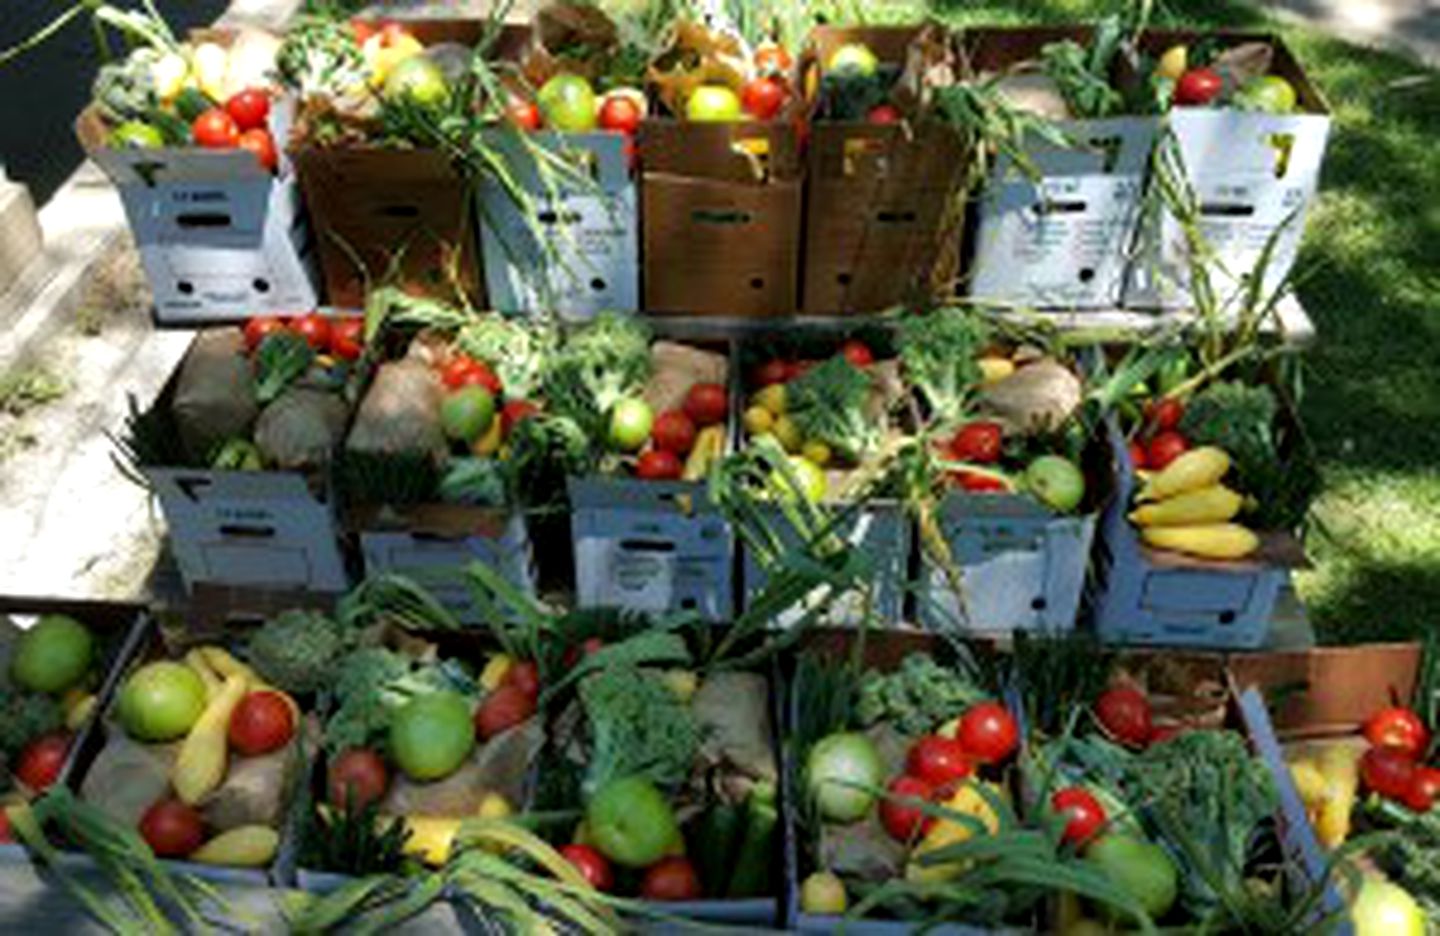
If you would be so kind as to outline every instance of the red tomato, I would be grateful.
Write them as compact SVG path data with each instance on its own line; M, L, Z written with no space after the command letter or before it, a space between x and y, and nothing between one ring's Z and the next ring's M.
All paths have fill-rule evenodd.
M839 353L852 365L858 368L866 367L874 362L874 356L868 345L861 341L854 339L849 339L841 347Z
M984 702L969 707L961 718L958 737L967 755L985 764L998 764L1009 758L1017 749L1019 741L1018 727L1014 718L1005 706L996 702Z
M293 712L288 702L278 692L263 690L247 693L233 711L228 728L228 740L231 747L243 756L256 756L278 750L289 742L294 735L296 726Z
M966 424L958 431L951 442L951 454L956 460L983 464L991 464L998 461L1002 453L1003 429L998 423L987 421L977 421Z
M4 808L0 808L0 843L8 843L14 840L8 813Z
M329 319L318 313L311 313L292 320L289 325L290 329L303 338L311 348L318 352L324 352L329 348L331 333L331 327Z
M331 327L329 347L330 353L339 359L349 361L358 359L364 352L364 323L362 319L346 317L334 320Z
M1366 788L1390 800L1404 800L1410 789L1417 768L1411 756L1397 749L1380 747L1372 747L1367 750L1360 760L1360 774Z
M503 432L508 435L517 424L539 412L539 407L534 403L527 400L513 400L505 403L501 410L502 428Z
M598 891L610 891L614 886L614 873L608 861L597 849L581 844L568 844L559 849L560 854L580 871L581 875Z
M994 493L1005 492L1010 489L1005 482L1000 479L972 471L961 470L951 473L953 478L965 491L973 493Z
M478 385L486 389L493 395L498 396L502 394L502 386L500 380L487 365L464 354L454 354L444 366L441 373L442 381L448 389L456 389L472 385Z
M1440 770L1427 766L1416 766L1410 784L1403 798L1404 805L1417 812L1427 812L1432 808L1437 797L1440 797Z
M1151 470L1158 471L1163 469L1175 459L1188 450L1188 443L1182 435L1173 431L1165 431L1155 436L1150 442L1146 452L1146 465Z
M379 27L371 22L359 19L352 19L350 22L350 27L355 40L358 45L363 45L368 39L379 31Z
M787 50L780 43L771 42L760 45L754 52L754 63L756 71L762 74L781 74L788 73L793 66L793 61Z
M1071 787L1056 791L1051 798L1052 808L1067 819L1063 835L1064 841L1078 848L1090 842L1105 825L1107 818L1104 808L1092 793L1082 787Z
M643 115L639 104L627 94L609 94L602 100L597 119L598 126L604 130L634 135L637 132L643 119Z
M542 125L541 111L535 102L517 97L512 97L505 110L506 117L515 125L523 131L538 131Z
M1119 686L1107 690L1095 702L1095 713L1101 725L1107 733L1120 743L1135 747L1144 747L1152 741L1154 733L1151 706L1145 694L1132 686Z
M329 800L333 805L344 808L347 802L353 800L354 808L359 809L379 800L384 796L389 784L389 773L383 760L377 752L368 748L349 748L333 759L328 772L328 784Z
M786 382L789 378L790 369L788 363L779 359L773 359L761 365L755 371L753 382L757 387L762 387Z
M895 840L906 843L925 833L934 822L933 817L927 816L915 806L888 797L881 800L879 807L879 818L887 833ZM915 776L903 775L891 781L886 790L893 797L929 801L934 795L933 785Z
M193 808L178 799L168 798L157 802L147 809L139 823L139 833L158 857L181 858L193 852L204 842L204 826L200 814Z
M524 692L526 696L534 700L538 699L540 688L540 681L538 667L534 661L521 661L511 665L502 680L500 685L512 685Z
M503 683L486 697L474 714L474 724L477 736L482 741L490 739L517 725L521 724L535 714L536 700L518 685Z
M892 104L884 103L874 107L867 113L866 120L869 124L881 126L892 125L901 122L903 114Z
M255 317L246 322L244 329L244 338L247 351L253 353L268 335L287 330L287 326L281 319L273 317Z
M1167 397L1157 400L1151 400L1146 407L1146 419L1150 426L1157 430L1164 431L1169 431L1177 429L1184 414L1184 404L1176 398Z
M638 460L636 476L646 480L678 480L682 477L684 468L678 456L672 452L661 449L651 449L641 454Z
M257 129L242 132L237 141L237 146L253 153L262 168L273 173L278 165L278 154L272 137L268 130Z
M707 383L693 384L687 393L683 406L686 415L699 427L722 424L725 420L728 410L728 395L724 386L718 383Z
M906 773L926 782L936 789L942 789L955 782L964 779L973 773L973 763L963 744L957 739L947 738L936 735L928 735L917 740L908 751L906 762Z
M232 148L239 143L240 131L233 118L222 108L217 107L204 111L192 124L191 133L195 143L200 147L221 149Z
M1202 67L1186 71L1176 83L1173 95L1173 102L1177 105L1186 105L1195 106L1209 103L1219 96L1223 89L1224 83L1222 77L1212 69Z
M689 859L681 856L673 856L662 859L647 870L642 880L640 892L643 899L657 901L682 901L699 899L702 892L698 877Z
M767 121L777 116L788 98L788 92L782 81L776 78L766 76L753 79L745 84L741 93L742 106L745 112L756 120Z
M13 769L14 777L31 790L37 792L48 789L58 779L68 754L71 738L65 732L56 732L43 735L30 741L20 753Z
M225 109L240 131L266 129L270 106L270 97L264 89L250 88L232 95L225 103Z
M1403 707L1389 707L1375 713L1365 722L1364 735L1372 746L1396 748L1415 757L1422 757L1429 744L1430 734L1424 723L1414 711Z
M1134 470L1142 470L1147 468L1147 463L1145 447L1139 441L1132 441L1128 443L1128 453Z
M816 365L816 362L812 360L801 360L803 361L789 362L787 365L787 374L786 381L794 380L804 375Z
M682 456L688 454L693 447L697 431L695 423L681 410L672 410L662 413L655 419L651 434L652 440L657 448Z

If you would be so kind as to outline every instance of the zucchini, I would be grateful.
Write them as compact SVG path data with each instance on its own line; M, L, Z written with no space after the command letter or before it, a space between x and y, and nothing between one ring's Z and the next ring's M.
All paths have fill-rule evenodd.
M193 123L201 114L217 105L206 94L197 88L187 87L182 90L174 100L174 108L177 115L188 124Z
M775 785L770 782L760 782L753 787L747 800L745 832L734 861L734 869L725 892L727 898L763 897L771 881L774 835L778 820Z
M745 811L739 806L716 801L699 820L691 854L694 858L704 894L718 896L722 893L729 877L733 855L741 839Z

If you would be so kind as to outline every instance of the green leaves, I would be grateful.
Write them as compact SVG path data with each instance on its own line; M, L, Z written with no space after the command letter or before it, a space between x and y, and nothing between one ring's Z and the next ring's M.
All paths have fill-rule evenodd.
M977 361L990 337L988 328L978 314L958 308L942 308L924 314L903 316L897 324L898 349L906 379L920 394L935 420L942 424L954 423L963 415L982 377Z
M315 360L315 352L302 336L289 331L271 333L261 343L255 357L255 393L257 401L263 405L273 401L308 370Z
M830 358L789 383L786 388L787 412L804 438L821 440L849 459L857 460L878 446L881 439L881 428L866 410L872 387L871 378L839 354Z

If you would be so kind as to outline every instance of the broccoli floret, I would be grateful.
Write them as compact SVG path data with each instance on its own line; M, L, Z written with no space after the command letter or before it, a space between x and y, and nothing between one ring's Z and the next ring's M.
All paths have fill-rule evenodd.
M546 396L551 410L574 420L592 436L600 434L605 416L620 399L640 392L651 373L650 330L632 317L604 313L574 333L549 359L545 377Z
M944 722L961 714L971 705L986 698L986 693L960 672L943 667L926 654L915 653L905 658L898 669L890 673L870 672L864 678L860 686L855 713L863 726L869 726L883 721L892 723L906 736L920 736L934 731Z
M366 647L358 650L341 659L333 676L333 694L337 704L324 729L323 745L332 752L355 746L383 747L392 716L405 702L417 695L440 690L467 690L439 664L421 664L409 657L381 647Z
M250 662L264 678L279 688L293 694L304 694L317 691L326 686L333 677L332 669L337 660L350 648L353 634L342 625L323 614L311 611L291 610L280 614L266 623L248 640L247 653Z
M587 677L580 683L579 694L589 726L592 743L591 755L583 786L588 793L593 793L612 780L640 773L662 788L679 786L691 771L700 740L696 722L688 706L656 674L630 665L611 666Z
M823 441L848 459L856 460L880 444L880 428L867 417L866 408L872 387L870 378L841 355L836 355L793 381L786 388L787 409L796 426L805 438Z
M978 317L956 309L942 309L927 314L904 317L898 324L898 351L907 381L919 391L933 415L943 423L953 422L963 414L968 397L982 382L978 359L988 340L987 330Z
M0 755L10 762L31 741L41 735L57 730L63 725L64 719L60 704L56 699L48 695L23 691L12 687L0 686Z
M488 315L465 327L456 338L459 346L468 356L493 366L508 399L523 399L533 396L540 388L542 372L547 354L553 350L549 332L496 315Z

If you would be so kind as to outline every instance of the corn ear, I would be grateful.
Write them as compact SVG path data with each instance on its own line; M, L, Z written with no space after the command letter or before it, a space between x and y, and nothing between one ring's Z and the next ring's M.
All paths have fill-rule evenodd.
M1151 476L1139 496L1140 501L1158 501L1218 484L1230 468L1230 457L1222 450L1211 445L1191 450L1182 454L1163 469Z
M256 824L237 827L222 833L208 840L189 856L188 860L203 864L236 867L264 867L272 862L278 849L279 835L276 830L268 826Z
M1227 522L1235 517L1240 511L1244 499L1239 494L1221 485L1213 485L1181 494L1156 503L1145 504L1130 513L1129 520L1139 526L1178 526Z
M223 782L227 766L227 735L231 715L247 691L248 684L244 676L234 675L227 678L219 695L208 704L183 742L171 772L171 781L178 797L187 804L195 805Z
M1247 528L1232 523L1187 526L1142 528L1141 535L1146 544L1161 549L1176 551L1203 558L1221 560L1231 560L1243 558L1255 552L1261 546L1258 536Z

